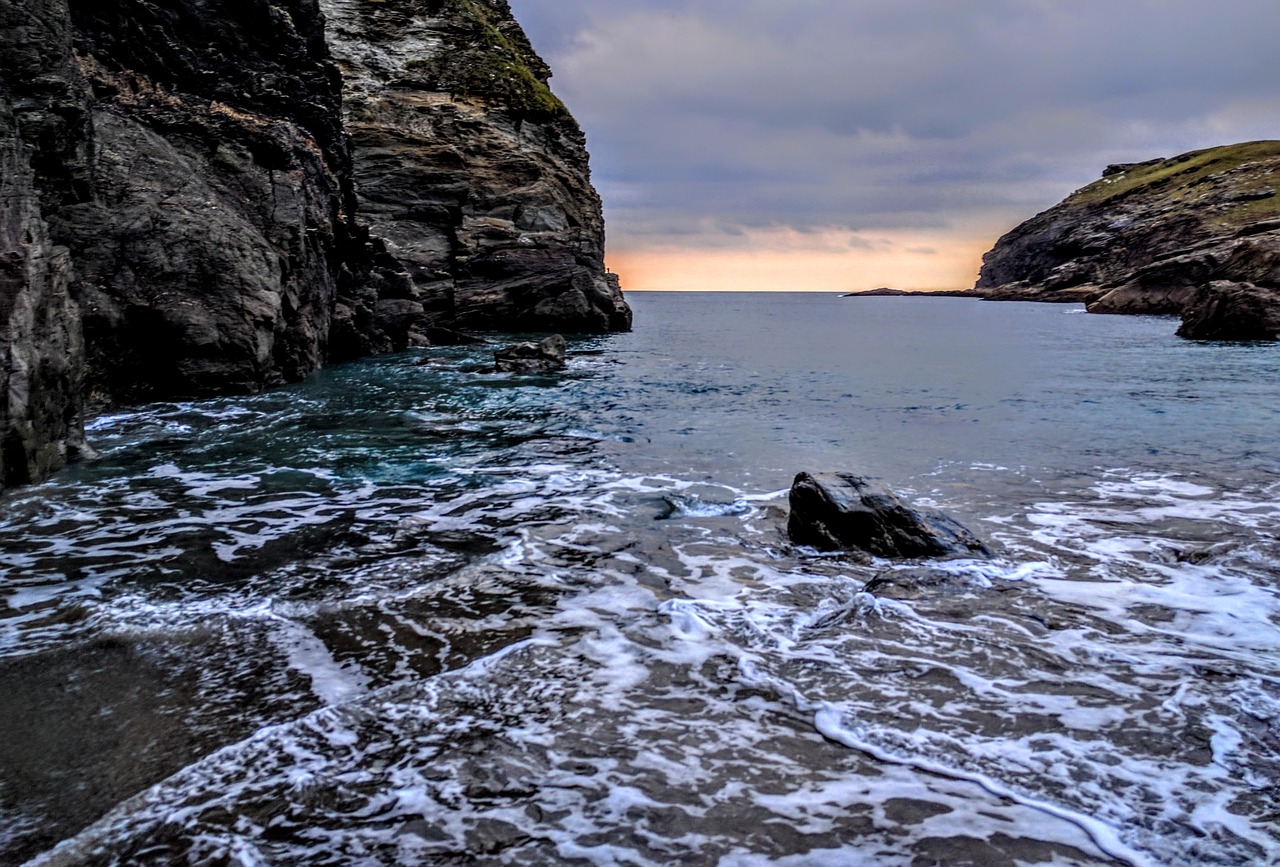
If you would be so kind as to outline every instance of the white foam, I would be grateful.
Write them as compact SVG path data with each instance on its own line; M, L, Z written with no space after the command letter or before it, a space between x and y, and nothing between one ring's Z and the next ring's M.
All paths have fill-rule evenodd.
M507 821L560 854L603 864L663 863L641 851L722 852L721 864L911 863L911 847L931 836L985 839L1007 830L1138 864L1194 858L1240 861L1241 853L1275 853L1274 835L1239 800L1266 785L1266 774L1250 767L1263 749L1240 720L1278 718L1265 679L1276 675L1276 593L1259 575L1268 565L1236 556L1202 565L1175 562L1166 521L1266 525L1272 508L1252 494L1220 495L1207 486L1143 477L1135 487L1113 478L1087 496L1045 503L997 522L1006 556L928 563L965 592L907 601L879 599L861 591L874 572L838 558L796 559L780 545L773 504L784 492L747 495L730 488L715 521L636 521L636 504L697 494L698 482L652 475L624 477L545 462L531 467L475 467L447 495L365 513L410 538L460 530L493 541L497 549L438 580L469 602L478 591L514 600L531 587L551 601L529 613L483 612L464 624L473 636L510 629L517 615L535 637L457 672L424 681L404 665L389 690L371 689L371 675L338 659L307 625L316 611L251 593L158 606L144 594L99 606L90 621L115 630L185 628L213 617L250 617L267 627L288 667L305 676L326 710L262 732L189 768L81 838L105 840L161 820L207 832L192 804L218 803L230 814L277 786L291 802L355 769L369 791L365 816L428 817L459 847L480 818ZM870 809L876 831L862 844L771 857L694 832L662 834L651 818L677 808L694 818L725 802L763 809L806 834L830 834L859 809ZM472 802L456 775L459 746L489 730L521 767L508 805ZM431 590L383 565L336 578L325 603L379 607L395 600L431 601ZM218 495L219 542L231 558L272 537L270 529L244 530L255 513L234 503L237 487L160 468L185 489ZM390 820L314 829L314 846L387 844ZM924 799L947 809L908 828L884 812L888 798ZM464 626L428 616L398 624L447 644ZM1209 732L1213 762L1207 766L1196 747L1154 741L1187 730ZM333 513L298 502L293 527ZM665 803L658 792L680 783L696 803ZM1195 677L1199 666L1231 678L1229 687ZM363 508L359 493L345 494L329 508ZM210 832L209 845L228 846L239 830ZM760 774L718 775L735 760ZM807 743L789 754L771 742L786 737ZM430 852L402 840L403 851L421 860ZM250 844L227 853L262 854ZM851 772L864 760L876 773ZM813 724L796 724L797 707Z
M272 638L285 650L289 667L309 678L312 691L323 705L338 705L369 693L368 680L357 664L350 662L341 664L336 661L326 645L308 628L297 621L277 616L273 618L278 628L272 632Z
M825 736L848 747L864 752L885 763L905 765L924 772L975 784L992 795L1003 798L1074 825L1085 833L1103 855L1137 867L1156 863L1123 843L1116 828L1093 817L1050 803L1024 796L1001 783L984 775L962 771L916 757L894 755L862 739L845 725L840 710L828 704L817 709L814 718L816 727Z

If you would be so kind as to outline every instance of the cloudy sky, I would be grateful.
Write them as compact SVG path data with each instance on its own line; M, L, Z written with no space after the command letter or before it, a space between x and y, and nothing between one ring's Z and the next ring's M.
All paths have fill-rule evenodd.
M1280 0L509 0L517 16L555 72L552 84L585 128L609 227L609 263L629 289L853 290L884 285L906 288L966 288L973 283L983 253L1001 233L1097 177L1109 162L1142 160L1222 143L1280 136Z

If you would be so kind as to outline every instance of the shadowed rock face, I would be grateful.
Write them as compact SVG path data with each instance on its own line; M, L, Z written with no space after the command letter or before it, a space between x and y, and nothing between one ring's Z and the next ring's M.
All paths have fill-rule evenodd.
M0 158L4 163L2 351L5 483L41 478L61 460L69 423L74 444L81 406L240 393L301 379L326 362L415 346L463 328L597 332L630 328L630 312L603 264L603 224L581 131L545 85L549 74L501 0L67 0L0 0Z
M82 386L84 351L79 312L71 296L72 264L67 250L51 239L42 211L89 195L87 92L72 55L72 40L65 0L0 0L0 487L39 480L62 465L68 453L82 443Z
M90 385L98 399L110 402L244 392L305 377L323 363L333 308L344 276L339 263L358 260L360 250L350 229L350 162L339 114L339 81L326 53L320 14L313 0L179 0L158 5L132 0L72 0L71 13L80 61L93 87L91 200L60 209L49 218L55 235L71 248L78 272L74 291L84 314Z
M69 443L74 447L80 436L80 377L84 363L78 312L69 294L71 271L68 250L52 245L40 216L28 149L20 138L9 94L0 87L0 363L0 487L38 480L62 465Z
M161 5L135 0L0 0L0 78L8 87L3 254L11 264L1 298L9 317L2 377L9 383L7 483L38 479L55 467L66 437L65 416L78 440L79 408L86 398L98 406L142 400L253 391L271 384L303 378L323 362L335 299L367 272L365 245L349 218L354 203L348 150L340 116L340 79L327 57L321 16L314 0L172 0Z
M329 44L343 72L345 114L354 152L361 217L400 267L401 276L372 299L383 315L383 327L415 343L430 325L447 322L464 329L603 331L629 330L632 316L603 260L604 228L600 200L589 180L588 158L581 129L546 86L550 74L501 0L386 0L320 0L327 19Z
M974 292L995 300L1084 301L1094 313L1183 314L1184 322L1179 334L1194 339L1275 339L1280 294L1280 141L1263 141L1193 152L1171 159L1108 167L1103 178L1005 235L987 255Z

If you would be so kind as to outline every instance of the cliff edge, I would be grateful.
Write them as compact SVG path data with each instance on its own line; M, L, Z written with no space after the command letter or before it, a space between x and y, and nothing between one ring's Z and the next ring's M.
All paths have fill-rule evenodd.
M342 73L344 117L352 142L359 213L387 256L397 263L374 299L381 327L397 341L421 342L438 322L465 329L599 332L629 330L632 315L604 261L604 225L600 200L590 181L585 140L575 120L547 86L551 71L533 50L505 0L321 0L330 47Z
M1101 179L1007 233L986 256L974 293L994 300L1083 301L1093 313L1179 314L1184 319L1178 334L1191 339L1280 340L1280 141L1259 141L1195 151L1170 159L1109 166Z

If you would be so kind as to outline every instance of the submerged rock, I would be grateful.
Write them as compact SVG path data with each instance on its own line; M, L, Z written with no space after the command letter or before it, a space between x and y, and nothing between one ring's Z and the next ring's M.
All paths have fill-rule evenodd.
M864 591L877 597L900 600L912 600L935 597L960 595L972 590L972 584L964 576L935 569L913 568L893 569L880 572L865 585Z
M906 558L989 555L987 547L966 528L943 514L927 509L913 509L906 506L886 487L850 473L800 474L794 480L789 496L791 509L787 530L791 542L827 551L860 550L882 558Z
M566 365L566 341L561 335L552 335L537 343L524 342L504 347L494 352L496 369L500 372L524 374L548 373L564 369Z
M989 299L1084 302L1092 313L1171 314L1185 317L1180 336L1196 339L1275 340L1280 334L1280 198L1276 195L1275 176L1280 170L1280 141L1259 141L1187 153L1175 158L1109 166L1103 178L1007 233L986 256L974 292Z

